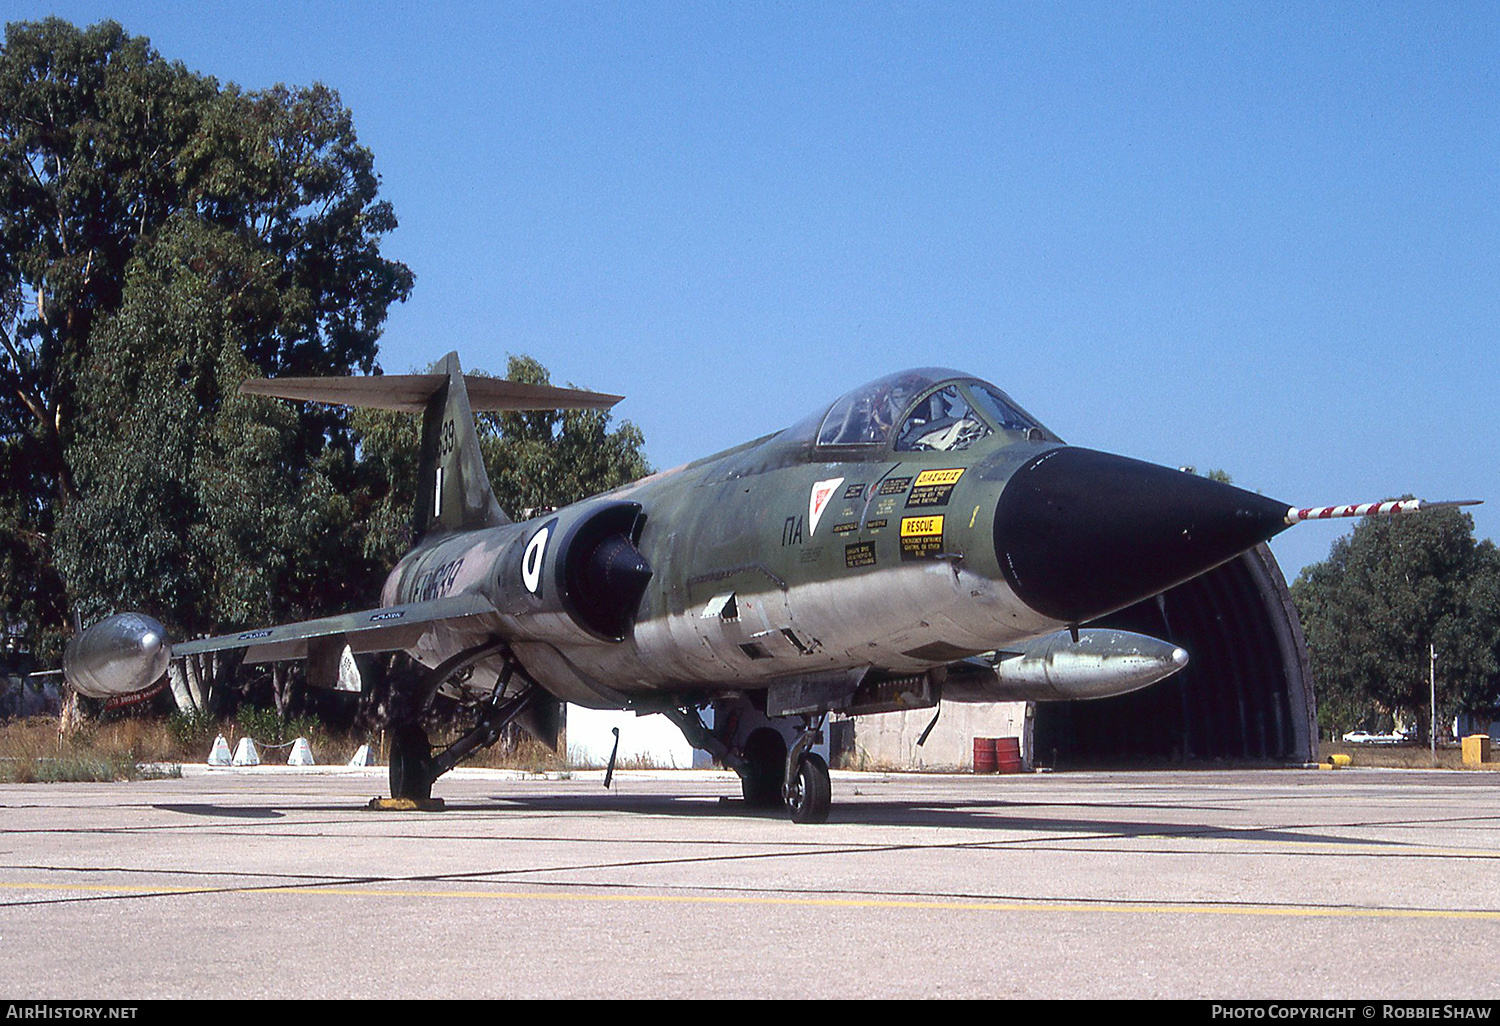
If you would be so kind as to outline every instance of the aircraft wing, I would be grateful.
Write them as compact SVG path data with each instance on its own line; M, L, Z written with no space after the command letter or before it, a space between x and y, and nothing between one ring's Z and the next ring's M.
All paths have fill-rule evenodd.
M246 662L265 662L308 658L310 651L349 648L355 653L392 651L411 647L435 622L456 626L497 613L491 602L478 594L460 594L414 603L384 607L175 644L171 647L173 657L244 648Z

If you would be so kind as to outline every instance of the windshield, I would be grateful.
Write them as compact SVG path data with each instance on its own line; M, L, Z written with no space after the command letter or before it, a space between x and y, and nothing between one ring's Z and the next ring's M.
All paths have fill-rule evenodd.
M990 429L963 398L955 385L949 385L928 395L918 402L901 427L895 447L896 451L959 451L990 434Z
M968 383L968 389L981 410L1002 430L1026 433L1029 438L1055 438L1043 427L1013 404L1005 394L987 383L977 382Z
M835 402L825 417L817 438L817 445L877 445L885 442L907 408L918 395L945 378L960 376L956 372L930 368L891 374L864 385L848 393Z
M996 428L1013 438L1016 433L1030 439L1061 441L994 386L951 369L929 367L895 373L865 384L845 394L830 407L817 429L816 445L876 447L892 442L896 451L960 451L994 435ZM809 431L815 419L797 425L798 432Z

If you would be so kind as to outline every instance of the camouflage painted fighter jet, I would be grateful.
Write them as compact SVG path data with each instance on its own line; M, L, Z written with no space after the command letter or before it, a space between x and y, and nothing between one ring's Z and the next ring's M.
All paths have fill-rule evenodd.
M393 797L428 798L436 778L516 721L555 745L561 702L668 715L693 744L737 771L750 803L785 806L799 823L825 820L831 800L828 767L813 750L827 717L936 706L938 701L1095 699L1144 687L1185 666L1188 653L1156 638L1081 626L1206 572L1303 519L1403 512L1435 504L1415 502L1304 510L1192 474L1066 444L995 386L949 369L910 369L863 385L790 428L519 524L499 509L482 461L472 411L610 407L619 397L465 376L451 353L435 375L248 381L243 390L264 396L422 412L424 424L417 546L391 571L376 609L171 645L159 625L137 614L119 614L79 634L70 650L67 679L86 694L118 694L150 685L171 658L239 648L249 662L305 660L309 684L332 686L342 654L405 651L428 670L395 696L390 780ZM440 688L473 703L475 727L435 755L420 715Z

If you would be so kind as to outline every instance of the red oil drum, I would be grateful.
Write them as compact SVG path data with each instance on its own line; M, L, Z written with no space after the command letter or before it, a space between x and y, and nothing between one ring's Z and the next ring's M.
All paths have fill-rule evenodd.
M1022 763L1019 738L999 738L994 740L996 770L1001 773L1018 773L1022 771Z
M977 737L973 739L973 773L993 773L997 772L996 739Z

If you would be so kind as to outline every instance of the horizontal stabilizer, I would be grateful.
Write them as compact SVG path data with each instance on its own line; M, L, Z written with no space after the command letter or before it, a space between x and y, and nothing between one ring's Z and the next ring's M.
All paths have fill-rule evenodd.
M177 657L242 648L246 650L245 661L253 663L307 658L310 645L326 639L340 638L355 654L398 650L412 647L420 637L436 623L457 626L496 613L493 604L478 594L461 594L421 602L385 607L182 643L173 646L172 655Z
M409 412L422 412L430 400L448 381L448 374L420 374L416 375L381 375L358 377L288 377L246 380L240 387L242 393L339 405ZM608 409L620 401L622 396L573 389L527 384L491 377L464 374L470 409L483 412L567 409Z

